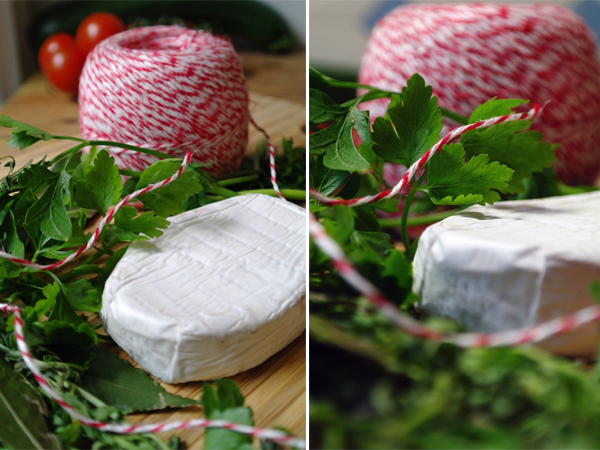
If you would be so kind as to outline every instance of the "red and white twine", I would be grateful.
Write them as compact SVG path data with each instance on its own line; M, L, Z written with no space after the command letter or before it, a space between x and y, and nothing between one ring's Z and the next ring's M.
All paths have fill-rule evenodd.
M33 358L24 336L21 312L16 305L0 304L0 311L14 313L14 327L17 345L25 363L42 389L72 417L85 425L104 431L122 434L130 434L163 432L191 428L203 427L210 428L223 428L262 439L268 439L300 449L306 449L306 442L281 431L270 429L263 429L252 426L240 424L224 420L198 419L183 421L141 425L132 425L125 423L109 423L95 420L81 414L65 401L60 394L53 389Z
M571 184L593 184L600 170L600 65L595 39L582 18L570 10L554 4L535 4L531 5L476 3L463 2L463 4L420 4L401 6L383 17L374 28L362 60L358 79L360 83L396 92L402 88L404 81L418 72L433 89L440 106L467 116L479 105L493 97L527 99L537 103L553 100L546 110L543 119L532 127L541 131L548 142L560 143L554 168L562 181ZM390 99L377 99L360 106L370 110L372 119L385 114Z
M446 144L450 142L454 139L469 131L480 128L487 127L504 122L523 120L531 120L538 116L542 111L541 105L535 105L531 110L525 113L514 113L507 115L495 117L457 128L452 131L441 139L418 160L412 165L408 169L400 181L390 190L384 191L378 194L359 198L345 200L326 196L311 188L309 191L311 196L322 203L328 205L334 205L339 204L347 206L357 206L393 197L400 194L406 194L405 189L409 187L411 182L415 176L434 155L438 151Z
M330 237L314 215L309 214L309 232L317 246L329 257L341 277L349 284L368 299L399 328L412 335L427 339L451 343L460 347L484 347L507 346L538 342L555 335L569 331L581 325L600 320L600 306L591 306L569 315L527 328L491 333L467 333L445 334L439 331L423 325L409 316L400 312L397 306L385 297L372 283L362 276L348 259L338 244Z
M138 190L124 197L102 220L91 236L86 245L76 251L62 260L48 265L41 265L30 261L15 257L9 253L0 250L0 256L13 262L31 267L38 270L52 270L60 267L75 259L92 247L104 228L112 219L117 212L128 202L146 193L163 187L178 178L183 172L190 162L191 158L191 153L187 153L176 173L166 179Z
M88 56L79 82L79 118L81 133L85 139L114 141L161 151L173 157L182 158L188 151L193 153L193 162L207 164L205 169L213 175L218 176L235 171L243 156L248 141L249 100L240 57L227 39L204 32L172 26L156 26L132 29L103 40ZM109 151L122 169L143 170L155 161L155 157L128 150L110 147Z

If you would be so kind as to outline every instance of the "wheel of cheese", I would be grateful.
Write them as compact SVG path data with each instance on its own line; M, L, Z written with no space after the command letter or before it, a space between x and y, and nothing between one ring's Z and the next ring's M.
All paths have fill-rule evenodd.
M428 312L456 319L470 331L485 332L503 331L523 328L565 316L592 305L595 301L590 290L591 283L600 279L600 192L535 200L503 202L492 205L471 207L428 228L421 237L414 262L414 289L422 298L421 307ZM543 342L542 347L559 354L575 356L588 356L595 353L597 345L597 325L589 324Z
M305 210L287 201L263 195L243 195L207 205L170 218L170 226L159 238L133 243L106 282L101 313L106 332L142 367L157 378L172 383L213 379L234 375L258 365L283 348L300 335L305 328Z

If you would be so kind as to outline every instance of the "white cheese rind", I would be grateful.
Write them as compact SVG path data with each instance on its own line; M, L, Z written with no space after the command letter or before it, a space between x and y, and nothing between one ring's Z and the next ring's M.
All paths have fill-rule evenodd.
M593 193L534 200L506 202L483 206L474 206L426 229L420 240L414 263L414 277L413 290L421 296L423 309L430 313L453 318L471 331L490 332L522 328L557 318L594 304L589 285L600 278L600 192ZM541 346L556 353L576 356L593 355L597 346L597 326L590 324L543 342Z
M282 349L302 333L305 328L305 210L287 201L263 195L243 195L208 205L170 218L171 224L161 237L132 244L109 278L105 287L101 314L105 330L142 367L161 380L173 383L226 377L254 367Z

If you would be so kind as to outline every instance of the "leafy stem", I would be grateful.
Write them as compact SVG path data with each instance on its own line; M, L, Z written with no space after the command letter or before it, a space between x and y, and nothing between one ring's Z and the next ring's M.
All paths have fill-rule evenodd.
M410 242L408 237L407 228L407 222L409 210L413 199L418 190L413 187L410 192L405 201L402 214L401 221L401 234L402 240L406 250L407 258L409 254Z

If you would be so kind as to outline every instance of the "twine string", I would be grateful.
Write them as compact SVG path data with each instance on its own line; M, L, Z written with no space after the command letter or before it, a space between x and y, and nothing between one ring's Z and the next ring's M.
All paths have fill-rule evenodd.
M527 112L523 113L512 113L508 115L499 116L484 120L460 127L453 130L441 139L424 154L420 159L410 166L400 181L391 189L377 194L348 200L330 197L328 197L312 188L308 189L311 197L326 205L330 206L339 204L351 207L374 202L380 200L390 198L403 193L405 189L415 176L434 155L438 151L446 144L467 132L472 130L491 126L499 123L523 120L532 120L542 113L543 107L539 105L534 105L534 107Z
M489 347L519 345L527 343L539 342L552 336L564 333L582 325L600 320L600 306L595 305L580 310L574 313L527 328L491 333L466 333L444 334L437 330L423 325L411 317L400 312L397 307L389 300L368 280L361 275L353 264L349 261L344 252L334 239L330 237L314 215L309 214L309 232L317 246L328 256L340 275L346 282L363 295L396 326L409 334L426 339L451 343L460 347Z
M261 428L240 424L225 420L197 419L184 421L164 422L153 424L137 425L109 423L92 419L76 411L71 405L64 401L61 395L53 389L33 358L24 336L23 324L20 308L14 305L4 303L0 303L0 311L7 312L14 314L14 327L17 345L25 364L29 368L40 387L72 417L85 425L104 431L120 434L128 434L151 433L202 427L211 428L222 428L258 438L271 440L300 449L306 449L305 441L278 430Z

